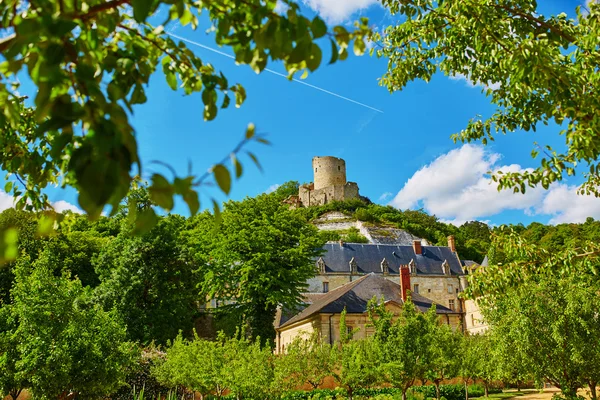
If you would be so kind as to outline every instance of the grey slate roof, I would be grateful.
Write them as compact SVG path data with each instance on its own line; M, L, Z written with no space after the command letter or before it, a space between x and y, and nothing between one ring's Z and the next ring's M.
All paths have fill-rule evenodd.
M307 294L306 301L307 307L290 317L285 316L291 314L284 311L279 319L279 327L284 327L303 320L317 313L341 313L345 308L348 313L363 313L367 311L367 304L374 297L388 301L392 301L402 305L401 290L400 285L387 279L382 276L371 273L337 288L325 294ZM419 294L411 293L411 299L419 311L426 312L434 305L433 301ZM436 313L441 314L455 314L456 312L443 306L436 305Z
M447 260L452 275L465 275L458 257L448 247L428 246L422 246L422 255L416 255L412 246L373 244L366 244L344 243L342 247L337 243L329 243L324 246L324 253L322 257L325 263L325 271L329 273L345 273L350 272L350 262L353 256L357 264L357 272L365 274L370 273L382 273L381 264L384 257L389 265L389 275L399 275L399 265L408 265L412 259L415 263L417 275L443 275L442 266L443 262Z

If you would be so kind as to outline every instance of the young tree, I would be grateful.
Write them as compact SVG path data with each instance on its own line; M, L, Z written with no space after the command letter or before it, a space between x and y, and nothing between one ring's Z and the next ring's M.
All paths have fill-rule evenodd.
M317 334L313 334L307 339L300 337L297 338L286 347L286 353L275 359L275 378L276 385L284 387L290 390L298 388L307 383L311 386L313 390L318 388L323 382L325 378L332 375L336 365L336 355L333 347L327 343L323 343Z
M565 151L537 146L532 153L533 158L543 153L540 165L532 171L514 172L493 175L502 188L512 188L516 191L525 192L526 187L540 185L547 189L549 184L574 174L577 165L586 164L589 168L582 191L599 194L600 168L598 163L600 148L594 139L600 128L600 116L596 111L599 105L597 64L600 6L595 0L577 7L575 20L564 13L553 16L541 15L536 0L508 1L467 0L458 2L429 0L385 0L381 3L401 22L373 36L373 40L381 46L372 48L380 56L388 58L388 70L380 82L391 91L402 90L411 80L422 79L428 82L438 70L449 76L462 76L474 84L483 86L483 91L498 109L489 119L473 118L465 129L453 136L453 140L489 142L497 135L518 130L535 130L538 125L555 122L566 141Z
M300 14L298 4L291 0L283 0L290 9L285 13L276 12L276 0L165 1L109 0L25 2L9 0L1 2L0 50L4 60L0 65L0 125L5 149L11 149L0 158L1 169L16 176L14 185L9 186L21 207L46 208L49 203L42 189L58 181L79 191L79 204L89 214L97 218L107 203L116 208L130 188L132 177L142 173L137 140L129 118L135 106L147 102L146 88L157 69L161 69L167 83L173 90L182 89L184 94L202 93L204 120L215 119L218 108L229 107L231 94L239 107L247 95L240 84L232 84L210 64L206 63L168 33L170 25L179 24L196 29L200 24L198 14L207 15L216 45L229 47L238 63L247 64L258 74L265 69L269 61L282 61L288 73L315 71L321 64L323 56L318 39L328 34L332 51L331 62L346 59L351 42L355 53L360 55L366 48L363 38L368 30L367 21L363 19L351 33L341 25L330 31L320 17L308 19ZM199 199L195 187L212 175L225 194L229 192L231 181L229 169L224 165L229 156L203 177L174 177L172 181L157 173L152 176L150 189L154 202L168 210L173 207L173 197L180 194L194 215L199 209ZM34 109L27 108L17 91L19 74L28 76L34 86ZM238 159L234 157L231 168L239 176L242 170ZM258 138L250 128L242 144Z
M152 369L152 373L160 383L174 388L180 386L199 393L203 396L213 393L219 400L228 388L228 383L227 379L228 369L225 356L225 338L220 336L218 341L209 341L201 339L196 336L192 341L183 340L181 333L166 350L165 360Z
M275 334L273 323L277 306L295 307L300 300L307 280L315 274L314 258L318 255L323 244L315 227L306 222L303 217L282 204L276 196L260 195L242 201L226 203L217 229L214 218L206 214L200 215L192 221L192 228L183 236L191 239L187 246L190 257L199 265L203 280L201 284L202 293L211 298L235 301L235 307L248 325L251 338L260 337L263 342L272 344Z
M352 340L345 343L340 343L338 347L338 353L339 365L338 372L334 373L334 377L339 384L347 390L349 400L353 399L354 394L357 389L369 387L378 384L381 380L378 365L378 361L375 355L375 343L371 337L359 340Z
M462 333L456 332L447 324L440 324L434 326L431 332L431 361L426 372L425 377L435 385L436 389L436 398L440 400L440 383L446 379L450 379L458 375L460 364L460 354L457 352L460 347Z
M424 379L430 369L434 356L432 343L433 333L437 326L437 317L434 307L425 314L418 311L410 299L404 302L400 316L394 322L393 314L385 309L385 304L371 303L370 312L371 320L375 328L374 341L381 370L387 382L401 389L403 400L406 400L407 391L414 384L417 379Z
M477 376L478 372L478 364L480 355L477 350L477 336L466 335L462 338L462 342L460 348L460 352L461 362L459 371L459 375L462 377L465 389L465 400L469 400L468 388L469 382L473 382Z
M238 399L246 398L263 399L269 399L269 391L272 387L273 377L273 367L272 360L273 354L270 346L262 346L260 338L256 338L253 342L242 335L227 340L225 343L225 356L227 364L226 378L231 392L235 394Z
M135 346L126 340L125 329L113 313L106 312L91 302L90 289L83 288L80 281L71 279L68 275L54 276L55 266L50 264L45 252L32 264L25 259L16 266L16 283L12 291L14 302L12 307L13 317L17 322L15 335L18 339L16 347L18 376L26 380L28 388L34 397L66 399L73 397L101 397L110 394L124 383L125 375L135 356Z

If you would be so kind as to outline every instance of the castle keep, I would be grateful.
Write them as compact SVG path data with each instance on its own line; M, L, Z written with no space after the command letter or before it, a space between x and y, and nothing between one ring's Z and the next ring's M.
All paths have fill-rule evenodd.
M344 159L328 156L322 157L314 157L312 163L314 178L313 183L302 185L299 189L299 195L297 199L290 199L297 206L302 206L306 207L326 204L333 201L341 201L359 198L359 189L357 183L353 182L347 182L346 177L346 165Z

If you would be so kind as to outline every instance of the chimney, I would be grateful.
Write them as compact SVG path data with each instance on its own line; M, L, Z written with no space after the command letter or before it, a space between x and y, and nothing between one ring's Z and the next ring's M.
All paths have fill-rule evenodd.
M456 252L455 236L451 235L447 237L448 241L448 246L451 250L452 252Z
M408 294L409 289L410 291L410 274L408 265L401 265L400 268L400 276L401 296L403 301L406 301Z
M422 253L422 251L421 240L413 240L413 245L414 253L417 255L421 255Z

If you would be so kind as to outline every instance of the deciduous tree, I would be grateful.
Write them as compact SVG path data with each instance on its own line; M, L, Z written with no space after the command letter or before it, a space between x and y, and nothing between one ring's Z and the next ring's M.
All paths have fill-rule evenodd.
M388 58L388 70L379 82L391 91L403 90L413 79L431 80L438 71L449 76L462 76L474 84L482 86L485 94L498 109L488 119L478 116L469 121L465 129L453 136L454 141L477 141L486 144L498 135L518 130L533 131L541 125L556 124L556 131L565 138L564 150L536 144L531 156L542 155L540 165L533 170L494 174L500 188L512 188L516 192L525 192L526 187L540 185L547 189L551 183L575 174L577 165L585 164L588 169L582 192L598 194L600 179L600 142L596 139L600 128L600 116L597 111L600 105L598 94L600 81L597 69L600 51L599 34L600 3L593 1L575 8L576 18L570 18L564 13L545 17L539 10L537 0L514 1L510 0L489 1L485 0L451 1L423 0L383 0L383 5L401 21L373 37L378 44L372 49L379 55Z

